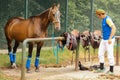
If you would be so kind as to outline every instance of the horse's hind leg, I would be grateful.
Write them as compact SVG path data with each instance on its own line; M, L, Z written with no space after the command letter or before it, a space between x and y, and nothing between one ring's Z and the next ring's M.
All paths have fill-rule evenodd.
M13 62L12 67L15 68L16 68L16 52L19 45L19 42L17 41L15 41L15 44L13 48Z
M35 67L36 67L35 71L38 72L39 72L39 60L41 48L43 44L44 43L38 43L37 45L37 49L35 62Z
M11 40L7 38L8 51L8 53L10 60L11 66L13 64L13 60L12 47L12 40Z
M33 44L34 43L29 43L28 54L28 58L26 64L27 72L30 73L30 65L32 56Z

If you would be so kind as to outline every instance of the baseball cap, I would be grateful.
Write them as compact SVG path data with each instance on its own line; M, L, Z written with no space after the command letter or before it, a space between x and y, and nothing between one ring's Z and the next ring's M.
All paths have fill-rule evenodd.
M107 13L102 9L97 9L96 12L96 14Z

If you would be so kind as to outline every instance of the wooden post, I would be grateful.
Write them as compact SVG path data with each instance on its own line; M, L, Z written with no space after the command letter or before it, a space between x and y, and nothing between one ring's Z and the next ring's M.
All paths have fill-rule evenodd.
M76 54L75 67L75 71L78 71L78 67L79 55L79 48L80 40L77 40L78 46L77 44Z
M117 43L116 48L116 65L119 65L119 46L120 46L119 42L119 38L117 36L116 38Z

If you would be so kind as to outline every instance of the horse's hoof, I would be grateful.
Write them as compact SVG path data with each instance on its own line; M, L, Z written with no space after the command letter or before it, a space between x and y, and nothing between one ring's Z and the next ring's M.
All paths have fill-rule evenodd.
M39 68L37 68L36 67L35 72L40 72Z
M31 70L29 69L27 69L27 73L31 73Z
M17 69L17 67L15 63L14 62L11 66L11 69Z

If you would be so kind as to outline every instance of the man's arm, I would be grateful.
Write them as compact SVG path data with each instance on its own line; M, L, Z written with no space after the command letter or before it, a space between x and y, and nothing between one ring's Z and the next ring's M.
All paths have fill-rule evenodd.
M111 33L109 38L108 43L111 43L111 40L114 35L115 35L116 31L116 27L111 19L108 18L107 20L107 24L111 27Z
M111 28L111 33L109 39L113 39L112 38L115 34L116 33L116 29L115 25L110 26Z

